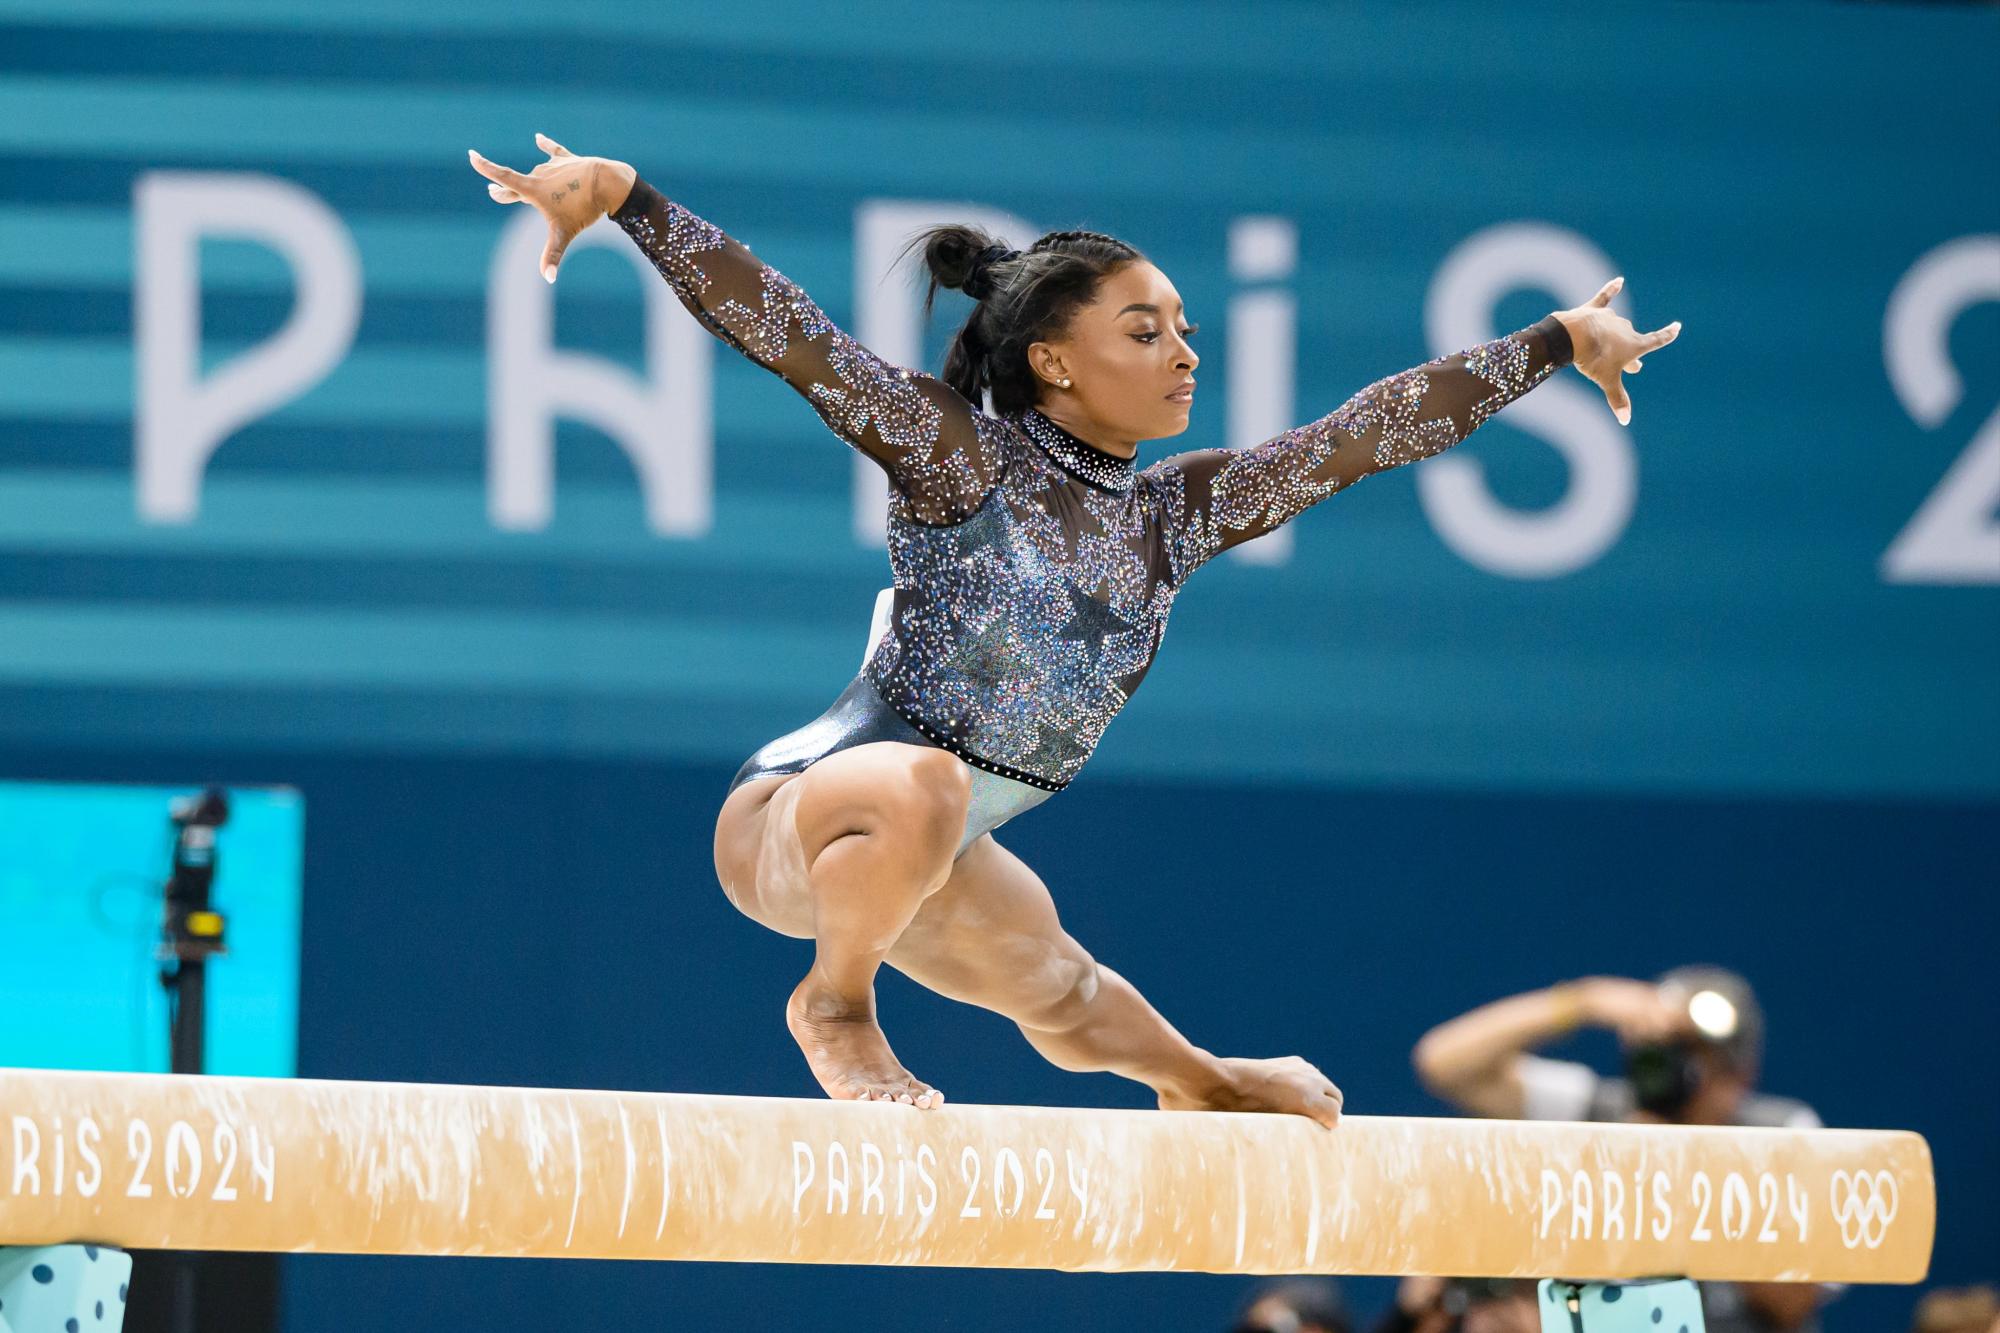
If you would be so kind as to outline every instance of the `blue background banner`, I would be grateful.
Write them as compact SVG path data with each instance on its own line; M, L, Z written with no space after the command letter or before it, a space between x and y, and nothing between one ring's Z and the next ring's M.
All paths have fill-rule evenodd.
M2000 175L1963 168L1997 114L1981 75L1993 16L1905 9L1716 5L1544 17L1451 8L1420 27L1387 11L999 9L992 32L1061 31L1046 55L968 57L962 35L883 21L834 38L805 6L705 19L578 4L550 34L500 9L345 6L309 23L257 8L178 4L13 8L0 110L35 157L0 198L7 334L0 344L0 711L15 738L122 742L182 718L188 735L318 745L730 759L823 708L853 671L887 559L851 535L851 458L785 385L725 351L693 389L713 405L712 465L697 532L656 532L622 447L585 423L557 418L546 527L502 527L492 512L495 383L546 367L488 356L510 301L553 301L560 348L639 370L641 292L659 281L606 246L573 254L555 294L537 293L532 261L496 266L505 226L535 220L490 204L464 148L530 166L534 130L625 160L791 275L852 330L904 282L858 269L861 217L896 201L955 201L1128 236L1166 269L1205 328L1207 397L1178 447L1248 442L1329 410L1372 379L1526 324L1622 273L1640 327L1684 321L1681 340L1633 379L1634 425L1621 431L1580 375L1560 376L1445 457L1380 478L1305 515L1276 566L1233 560L1203 574L1140 698L1106 737L1093 771L1134 775L1190 764L1230 777L1542 787L1994 797L2000 537L1989 492L2000 306L1975 253L1911 298L1940 251L1993 239ZM138 378L185 356L207 376L276 336L314 263L357 305L351 341L306 359L300 385L263 371L268 402L211 444L195 511L168 522L138 474L146 433L188 432L203 380L147 406ZM177 282L172 206L138 201L187 172L225 214L229 181L281 185L319 210L316 224L265 220L299 255L191 222L199 346L169 317L134 326ZM1273 289L1296 307L1292 334L1249 340L1295 368L1294 403L1237 441L1223 406L1242 364L1232 303ZM1883 561L1956 465L1975 472L1937 531L1946 570L1895 580ZM1245 217L1290 225L1296 265L1275 283L1231 277L1229 235ZM1645 50L1643 80L1611 52Z
M812 1090L778 1012L807 955L729 912L708 861L715 806L744 756L828 705L855 671L888 562L871 525L884 487L785 385L706 338L609 224L573 247L553 289L534 273L540 225L489 200L464 150L526 169L536 133L615 159L757 250L879 353L934 370L964 305L949 295L925 330L893 244L926 219L1000 217L1017 246L1041 228L1088 226L1130 239L1166 271L1200 324L1203 393L1188 434L1141 451L1249 444L1331 410L1372 380L1526 325L1625 274L1619 307L1640 328L1685 327L1633 377L1629 430L1586 379L1565 370L1442 456L1374 478L1198 574L1143 688L1072 788L1004 831L1053 888L1070 928L1202 1044L1230 1054L1307 1054L1344 1086L1351 1111L1442 1114L1409 1073L1409 1048L1427 1027L1491 997L1572 976L1716 960L1750 974L1772 1013L1768 1087L1812 1102L1829 1123L1922 1129L1939 1152L1941 1281L1987 1278L2000 1247L1991 968L2000 803L2000 121L2000 10L1826 3L1402 7L1157 3L708 7L212 0L0 0L0 469L0 774L40 780L288 783L312 801L298 1057L304 1075L796 1094ZM486 1326L751 1319L777 1327L908 1316L969 1331L1125 1314L1136 1327L1221 1328L1244 1285L1226 1280L312 1260L287 1265L288 1327ZM1144 1105L1143 1088L1049 1070L1005 1023L887 981L883 1007L900 1055L960 1100ZM1827 1313L1831 1333L1899 1327L1911 1293L1855 1289ZM616 387L617 410L578 410L560 388L579 365Z

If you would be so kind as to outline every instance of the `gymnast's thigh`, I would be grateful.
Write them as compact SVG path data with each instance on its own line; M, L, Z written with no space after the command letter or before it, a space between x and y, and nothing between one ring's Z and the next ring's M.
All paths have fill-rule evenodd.
M824 756L799 773L751 778L729 794L719 814L715 835L715 865L719 881L731 902L747 915L781 933L800 938L812 937L812 890L809 869L813 857L836 837L883 826L912 827L925 820L954 835L963 823L969 780L964 762L936 747L886 741L862 744Z
M887 957L889 964L939 994L992 1009L1020 1022L1046 1028L1056 1027L1065 1011L1086 996L1096 967L1091 955L1064 930L1050 892L1036 872L987 833L974 840L957 862L944 887L926 900Z

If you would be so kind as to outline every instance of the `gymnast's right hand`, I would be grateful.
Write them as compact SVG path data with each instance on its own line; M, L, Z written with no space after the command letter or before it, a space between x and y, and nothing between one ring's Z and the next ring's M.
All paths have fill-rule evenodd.
M1159 1102L1162 1109L1261 1112L1303 1115L1330 1129L1338 1125L1344 1100L1341 1091L1314 1066L1298 1056L1269 1059L1221 1058L1222 1081L1200 1095L1174 1096L1162 1092Z
M503 205L527 201L545 217L550 231L540 262L540 272L552 284L565 249L576 236L624 202L636 178L636 170L624 162L594 157L578 157L545 135L536 133L536 142L549 158L526 175L498 165L469 149L468 156L473 168L489 180L488 194Z

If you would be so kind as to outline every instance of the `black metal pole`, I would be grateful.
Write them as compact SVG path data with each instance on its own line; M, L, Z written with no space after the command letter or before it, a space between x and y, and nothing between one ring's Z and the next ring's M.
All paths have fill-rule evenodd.
M175 836L170 873L164 888L163 930L160 949L161 981L169 996L169 1064L174 1074L201 1074L205 1067L205 987L207 958L224 951L224 918L211 904L210 895L217 867L216 834L229 815L226 792L210 787L198 797L181 798L169 806ZM171 1327L179 1333L194 1333L199 1326L198 1283L200 1255L183 1251L174 1255Z
M172 986L175 994L170 1030L170 1071L179 1074L198 1074L205 1071L205 985L206 963L199 958L179 961Z

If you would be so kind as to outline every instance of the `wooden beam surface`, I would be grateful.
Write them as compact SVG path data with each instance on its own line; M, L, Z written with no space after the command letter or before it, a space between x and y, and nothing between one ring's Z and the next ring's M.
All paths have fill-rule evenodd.
M1296 1117L956 1105L940 1110L813 1100L0 1069L0 1245L93 1241L130 1248L665 1259L1111 1270L1462 1275L1915 1282L1925 1276L1933 1239L1935 1195L1929 1146L1916 1134L1895 1131L1684 1128L1351 1116L1331 1132Z

